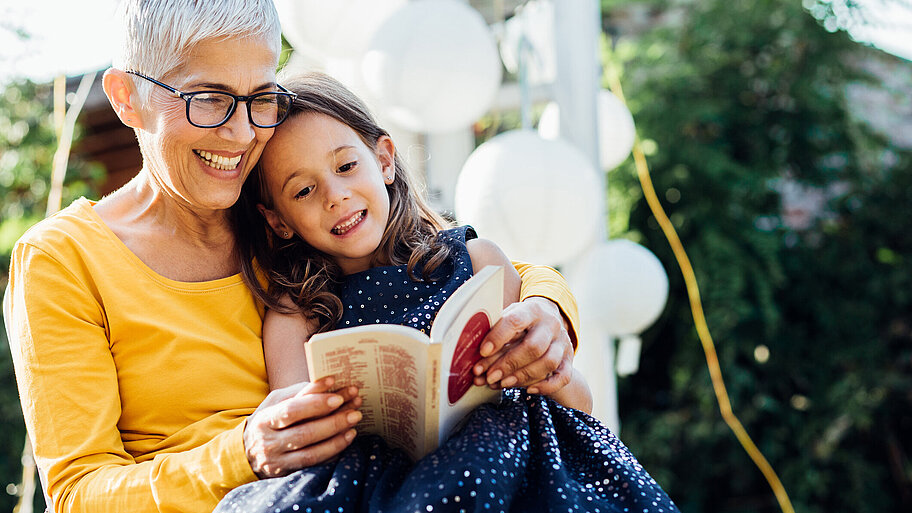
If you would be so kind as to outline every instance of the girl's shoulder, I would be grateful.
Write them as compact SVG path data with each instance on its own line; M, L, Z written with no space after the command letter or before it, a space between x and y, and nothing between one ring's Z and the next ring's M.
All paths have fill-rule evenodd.
M463 245L470 240L475 239L478 237L474 228L469 225L464 225L442 230L438 232L438 240L447 243L460 243Z

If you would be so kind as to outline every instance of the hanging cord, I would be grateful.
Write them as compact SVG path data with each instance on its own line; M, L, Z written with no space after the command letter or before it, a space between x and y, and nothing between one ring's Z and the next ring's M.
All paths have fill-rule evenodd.
M632 152L638 176L648 205L670 244L685 281L696 329L704 351L713 387L722 417L752 460L765 477L776 498L783 513L794 513L794 509L782 484L772 467L753 442L744 428L733 412L723 379L715 348L704 315L697 281L689 259L681 242L673 226L660 203L653 186L639 137L636 136ZM618 74L612 69L608 69L608 76L612 92L626 105Z

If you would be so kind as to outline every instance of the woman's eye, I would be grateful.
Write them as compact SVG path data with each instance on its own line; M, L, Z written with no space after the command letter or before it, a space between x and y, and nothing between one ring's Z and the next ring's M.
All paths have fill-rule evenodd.
M314 188L309 186L301 189L295 196L296 199L300 199L305 197L308 196L313 189Z
M357 161L353 161L348 163L347 163L339 167L338 171L339 173L343 173L348 172L352 170L356 167L358 162Z

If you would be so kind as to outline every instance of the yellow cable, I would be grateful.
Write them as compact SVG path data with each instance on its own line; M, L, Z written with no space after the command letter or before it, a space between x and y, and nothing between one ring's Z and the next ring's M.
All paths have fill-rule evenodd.
M684 278L696 329L704 351L713 387L719 406L722 417L750 457L765 477L776 498L783 513L794 513L794 509L784 488L776 473L763 455L753 442L733 412L723 379L715 349L703 312L698 285L692 266L683 246L673 226L659 201L654 189L640 141L637 135L632 152L639 179L648 205L670 244ZM619 78L613 73L609 73L612 92L626 105Z

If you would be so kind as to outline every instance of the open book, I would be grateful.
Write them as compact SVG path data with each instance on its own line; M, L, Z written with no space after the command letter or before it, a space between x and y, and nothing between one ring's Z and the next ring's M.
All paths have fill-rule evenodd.
M499 318L503 307L503 268L489 265L461 285L441 307L433 323L429 337L417 329L405 326L388 324L367 325L321 333L313 336L305 346L310 378L314 380L334 374L338 386L358 385L364 402L360 410L364 416L357 427L360 433L376 433L392 445L400 447L416 460L435 449L450 434L465 415L484 402L497 402L501 393L486 386L474 386L472 368L480 360L479 349L484 336Z

